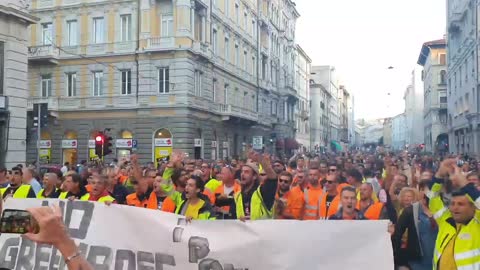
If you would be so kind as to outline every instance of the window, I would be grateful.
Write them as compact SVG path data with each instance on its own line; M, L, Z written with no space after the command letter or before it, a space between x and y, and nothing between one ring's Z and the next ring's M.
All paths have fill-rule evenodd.
M122 79L121 86L121 94L124 95L128 95L132 93L131 90L131 70L125 70L121 72Z
M52 41L53 32L53 28L52 23L44 23L40 26L42 26L42 44L45 45L51 45L53 40Z
M212 40L212 49L214 54L217 54L217 30L215 29L213 29Z
M235 4L235 21L238 25L239 23L239 6L236 2Z
M77 21L75 20L69 20L71 21L67 21L67 45L70 46L74 46L78 45L77 36Z
M212 99L215 104L216 101L216 92L217 80L215 79L213 79L212 86Z
M440 53L439 56L439 64L442 65L446 65L446 54L442 53Z
M67 95L68 97L72 97L77 96L76 87L76 73L68 73L66 74L67 82L66 80L67 86Z
M247 55L247 51L244 51L243 64L243 69L246 71L248 71L248 66Z
M224 86L224 104L228 104L228 92L229 86L230 85L226 84Z
M102 96L103 94L103 72L99 71L95 72L93 72L93 91L92 95L95 96Z
M162 22L161 33L162 37L172 37L173 35L173 16L171 15L162 15Z
M267 61L266 57L262 57L262 62L261 60L262 64L261 62L262 66L262 79L265 80L266 80L267 72Z
M225 39L224 50L225 50L224 53L224 58L227 62L228 61L230 60L229 55L229 38L226 37Z
M244 12L244 27L245 31L248 31L248 13L246 12Z
M256 76L256 57L254 56L252 56L252 75L255 76Z
M439 84L446 84L446 72L445 70L441 70L439 76Z
M196 70L194 76L194 87L195 95L198 96L202 96L202 80L201 75L202 75L200 71L198 70Z
M239 64L239 45L237 44L235 44L234 58L234 62L235 66L238 66Z
M52 93L52 77L49 73L48 75L42 75L41 78L41 97L50 97Z
M256 35L256 28L257 30L256 21L254 20L252 20L252 35L255 39Z
M169 69L168 67L166 68L159 68L158 72L159 72L158 80L159 84L158 89L159 89L159 93L169 93Z
M103 17L99 17L97 18L93 18L93 43L103 43L104 41L104 19Z
M440 96L440 103L442 104L446 104L447 102L447 97L445 96Z
M131 39L131 28L132 24L131 20L131 16L130 14L120 15L121 22L120 27L121 27L120 32L121 30L121 41L125 42L126 41L130 41Z

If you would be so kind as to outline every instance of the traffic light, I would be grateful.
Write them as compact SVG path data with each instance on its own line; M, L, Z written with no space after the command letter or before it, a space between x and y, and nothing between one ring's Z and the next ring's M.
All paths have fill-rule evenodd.
M112 145L111 141L113 140L112 137L111 138L108 134L104 136L103 147L103 156L106 156L112 153Z
M103 156L103 148L105 136L104 135L102 132L99 132L95 137L95 154L100 158L104 157Z

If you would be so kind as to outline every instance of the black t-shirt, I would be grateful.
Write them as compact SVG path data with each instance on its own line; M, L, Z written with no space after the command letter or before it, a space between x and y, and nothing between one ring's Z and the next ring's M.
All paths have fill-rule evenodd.
M331 203L336 196L334 195L328 195L327 193L326 202L326 210L328 213L329 206L330 208Z
M114 197L117 204L126 204L126 197L130 194L131 194L127 188L121 184L116 184L118 185L115 185L112 193L109 194L113 197Z
M163 205L164 200L168 197L166 196L158 196L157 194L157 197L158 209L161 210Z
M251 210L251 200L253 193L257 190L258 186L258 183L256 183L250 190L246 192L244 191L241 192L242 196L242 200L244 212L245 216L250 216Z
M11 186L7 188L3 195L3 198L5 198L11 195L12 197L17 190L20 186L20 185L17 187L13 187ZM33 189L30 186L28 194L26 198L36 198L36 195Z
M43 197L48 198L57 198L59 197L61 192L60 191L59 189L55 189L54 191L47 195L45 192L45 190L43 190L42 195Z

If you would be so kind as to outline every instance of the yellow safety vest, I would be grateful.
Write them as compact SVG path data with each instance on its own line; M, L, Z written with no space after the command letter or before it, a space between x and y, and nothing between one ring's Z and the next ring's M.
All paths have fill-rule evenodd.
M61 194L60 194L58 199L69 199L67 198L68 192L61 192ZM85 196L89 195L88 196L90 195L88 193L84 195L79 199L82 200L83 200Z
M206 185L205 184L205 189L206 189L212 193L214 193L217 188L223 184L223 182L216 179L210 179Z
M15 192L13 195L13 198L27 198L31 187L30 185L24 185L22 184ZM4 193L6 192L7 188L2 188L1 187L0 192L3 198Z
M43 199L48 198L43 195L44 193L44 189L41 189L39 193L37 195L38 200L39 199ZM55 192L58 190L56 189L54 192Z
M436 270L443 252L450 241L455 241L454 252L454 258L457 269L480 269L480 211L476 210L476 216L467 224L463 226L458 233L450 211L445 206L439 194L443 184L435 183L428 195L430 196L429 207L434 216L439 226L439 230L435 244L434 257L433 259L434 265L433 269Z
M116 199L109 195L101 197L96 201L99 202L114 202L115 200ZM79 199L83 201L88 201L90 197L90 194L88 193L86 194Z
M271 219L273 215L272 211L269 211L264 203L260 190L259 186L256 191L252 194L250 206L250 220ZM243 206L243 197L241 192L237 192L234 197L236 206L236 210L237 218L245 217L245 212Z

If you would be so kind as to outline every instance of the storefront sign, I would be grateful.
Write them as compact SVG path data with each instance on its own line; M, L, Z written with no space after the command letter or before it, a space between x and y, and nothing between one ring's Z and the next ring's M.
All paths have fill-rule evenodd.
M155 147L166 147L164 146L171 147L172 145L172 139L170 138L156 138L155 137L154 142Z
M202 139L194 139L194 147L202 147Z
M131 139L117 139L115 144L116 148L132 148L133 144L133 140Z
M39 148L42 149L50 149L51 147L51 140L40 140L39 143Z
M49 164L51 161L51 149L39 149L39 155L40 163L43 164Z
M77 140L62 140L62 148L65 149L76 149L77 147Z

